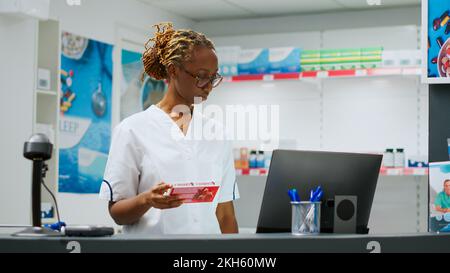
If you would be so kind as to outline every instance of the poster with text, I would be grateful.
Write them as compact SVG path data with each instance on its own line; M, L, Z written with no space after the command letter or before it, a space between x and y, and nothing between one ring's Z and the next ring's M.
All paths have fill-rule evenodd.
M62 32L61 80L61 99L60 104L61 112L59 128L60 135L59 170L59 192L87 194L93 194L98 193L102 182L110 145L111 131L112 81L112 58L113 46L70 33Z
M429 175L430 187L430 195L429 199L431 201L429 206L430 210L429 227L431 232L450 232L450 161L445 162L440 162L430 163L430 171Z

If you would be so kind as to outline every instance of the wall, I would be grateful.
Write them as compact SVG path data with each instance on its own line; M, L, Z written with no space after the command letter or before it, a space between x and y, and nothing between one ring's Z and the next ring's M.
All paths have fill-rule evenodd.
M81 1L82 6L71 6L67 5L65 0L51 0L50 13L50 18L57 19L61 22L61 29L67 31L109 43L114 43L117 25L124 25L148 31L149 35L153 33L152 25L164 21L170 21L174 23L175 27L179 28L192 26L193 22L182 17L167 12L135 0L126 1L120 0L87 0Z
M420 25L420 7L415 6L405 7L383 9L377 8L361 11L332 12L293 16L256 18L248 19L220 20L203 21L195 24L195 29L202 32L211 37L242 35L286 33L303 32L322 30L351 29L356 28L377 27L403 25Z
M31 161L24 158L22 154L24 142L28 140L32 133L33 121L33 103L35 76L34 68L36 55L35 48L37 23L36 19L20 19L12 17L0 16L0 118L0 126L2 133L0 144L0 171L1 175L0 184L0 224L31 224Z

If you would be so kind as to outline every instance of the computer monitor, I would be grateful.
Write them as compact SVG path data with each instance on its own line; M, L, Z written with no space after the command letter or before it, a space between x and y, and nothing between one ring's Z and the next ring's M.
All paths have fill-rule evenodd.
M274 150L265 189L257 226L257 233L291 232L291 208L288 189L296 188L302 201L309 201L310 190L320 185L323 189L324 193L321 206L321 233L334 233L334 196L357 196L356 217L356 233L363 234L368 234L368 223L382 159L382 155L312 151Z

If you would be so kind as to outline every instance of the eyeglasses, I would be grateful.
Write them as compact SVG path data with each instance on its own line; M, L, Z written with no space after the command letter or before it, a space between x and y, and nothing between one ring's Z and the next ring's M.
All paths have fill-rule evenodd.
M185 69L184 67L180 66L181 69L196 80L196 86L199 88L203 88L208 84L210 83L212 85L212 89L216 87L222 82L223 78L219 73L217 73L211 77L201 77L197 75L197 76L190 72Z

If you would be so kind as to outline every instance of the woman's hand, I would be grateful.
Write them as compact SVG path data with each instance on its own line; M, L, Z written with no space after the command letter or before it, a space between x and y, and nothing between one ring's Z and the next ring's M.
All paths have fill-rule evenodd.
M161 182L153 187L148 191L141 194L142 197L145 203L153 208L164 209L176 208L182 205L185 199L182 199L177 195L168 196L163 194L174 187L172 185Z

